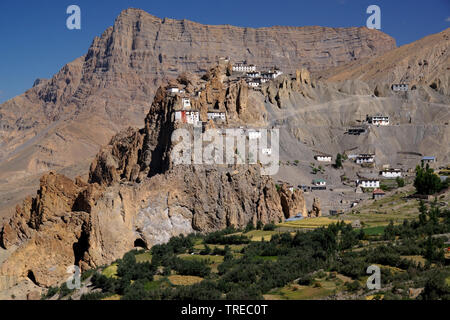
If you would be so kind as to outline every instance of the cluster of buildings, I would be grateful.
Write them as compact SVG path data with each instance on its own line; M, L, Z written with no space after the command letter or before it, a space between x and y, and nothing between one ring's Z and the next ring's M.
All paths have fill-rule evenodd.
M283 73L279 69L275 67L267 71L258 71L255 65L251 64L247 64L247 61L235 63L232 67L233 72L245 73L244 77L246 81L249 86L255 88L260 87L260 85L276 78Z
M202 122L200 118L200 112L197 110L193 110L190 97L186 94L184 89L181 89L175 86L171 86L166 89L169 94L176 95L180 97L178 107L175 108L174 117L175 122L185 123L187 124L196 125ZM207 120L212 120L215 122L226 122L226 112L222 111L215 110L211 110L207 112Z

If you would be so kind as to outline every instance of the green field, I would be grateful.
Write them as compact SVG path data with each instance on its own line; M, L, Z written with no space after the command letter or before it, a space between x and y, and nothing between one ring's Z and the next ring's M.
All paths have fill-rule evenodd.
M104 269L103 268L102 274L108 277L115 278L117 278L117 269L118 267L116 263L114 263L112 264Z
M145 262L151 262L151 256L150 252L146 252L144 253L138 254L135 256L136 260L136 262L140 263Z
M219 264L223 262L224 257L219 255L201 255L197 254L193 255L189 254L181 254L177 256L185 260L197 260L209 262L210 264L217 263Z
M300 220L285 222L281 223L276 226L280 227L299 228L313 229L327 226L331 224L335 223L339 221L338 219L333 219L326 217L319 217L317 218L307 218ZM351 223L351 221L349 220L345 220L345 223Z
M385 227L386 226L375 226L377 227L372 227L363 229L364 233L369 236L382 235L384 231Z

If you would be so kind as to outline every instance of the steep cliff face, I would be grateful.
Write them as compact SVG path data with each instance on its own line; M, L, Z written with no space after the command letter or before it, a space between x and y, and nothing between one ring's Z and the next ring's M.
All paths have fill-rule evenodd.
M180 102L178 96L168 94L165 86L159 88L146 118L144 128L139 130L130 128L114 136L108 145L102 148L91 165L88 183L78 179L74 181L62 175L51 173L42 177L37 197L26 199L0 233L1 245L6 248L18 247L0 268L0 275L16 276L20 278L31 277L38 285L49 286L65 279L67 267L75 264L84 269L112 262L137 245L147 247L169 240L170 236L195 232L209 232L230 226L241 227L260 221L265 223L282 221L299 213L307 214L302 191L291 192L285 185L277 188L270 177L261 175L261 165L175 165L172 158L172 150L175 145L171 139L172 132L181 125L174 121L174 113ZM195 91L200 87L205 88L198 97L191 100L199 111L216 105L230 113L230 122L239 125L251 118L263 122L257 114L248 115L253 106L244 106L249 94L243 83L227 84L224 80L225 68L218 67L211 70L206 80L190 81ZM187 81L181 78L171 84L181 85Z
M0 212L4 203L12 205L17 196L3 196L2 186L8 185L5 190L21 189L25 185L38 185L38 175L49 170L66 171L73 177L81 173L95 155L99 147L107 143L112 135L129 126L140 127L158 86L166 79L184 72L199 73L209 69L221 56L228 56L233 61L244 60L262 67L277 65L286 72L293 72L302 65L313 71L339 65L357 59L382 53L395 47L394 39L381 32L364 28L280 27L254 29L229 26L208 26L186 20L159 19L139 9L129 9L122 12L113 25L100 36L95 38L86 54L63 67L52 79L40 82L22 95L8 101L0 106L0 201ZM243 109L246 104L237 91L234 97L239 100ZM225 106L234 101L222 101Z

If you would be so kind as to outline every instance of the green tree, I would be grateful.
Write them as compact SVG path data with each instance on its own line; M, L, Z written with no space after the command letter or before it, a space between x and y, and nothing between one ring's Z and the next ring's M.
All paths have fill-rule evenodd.
M419 217L419 221L421 225L425 225L427 221L427 219L428 211L426 206L423 200L420 200L419 205L419 213L420 211Z
M405 184L404 179L403 179L399 177L396 178L397 185L399 188L404 187Z
M436 300L441 299L446 300L450 299L450 287L446 283L446 274L438 270L431 272L427 278L421 297L424 300Z
M416 189L417 193L424 195L428 195L433 194L441 190L442 187L440 179L434 172L434 170L427 165L425 166L427 167L419 166L416 167L416 176L414 182L414 186Z
M342 156L339 152L336 157L335 164L335 168L338 169L343 167L342 164Z
M262 230L264 225L263 225L262 221L258 220L256 228L259 230Z

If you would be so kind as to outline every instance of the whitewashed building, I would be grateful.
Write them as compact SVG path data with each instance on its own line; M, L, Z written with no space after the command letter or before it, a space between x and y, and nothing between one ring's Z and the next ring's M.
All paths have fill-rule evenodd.
M362 178L357 180L356 181L357 187L366 188L379 188L380 186L380 182L378 179L366 178Z
M179 93L180 91L178 87L177 87L171 86L173 87L168 87L167 90L168 93Z
M424 156L421 161L424 163L432 163L436 162L436 157L434 156Z
M357 164L370 163L374 163L374 155L372 154L359 154L356 158L356 162Z
M241 62L243 63L237 63L233 65L232 70L232 71L241 72L247 72L245 73L251 72L255 72L256 70L256 66L252 64L248 64L245 62Z
M373 125L378 125L385 126L389 125L389 116L375 115L377 116L367 116L366 118L367 122Z
M247 80L247 84L251 87L256 88L254 87L259 87L261 83L261 79L259 78L252 78Z
M319 155L315 155L314 157L317 161L324 162L330 162L332 161L332 157L331 155L321 154L317 154Z
M192 124L197 124L199 121L199 112L197 111L189 111L181 110L175 112L175 121L178 122Z
M318 186L326 186L326 181L323 179L314 179L312 182L313 185Z
M402 172L401 169L396 169L393 168L389 169L385 169L381 171L380 170L380 175L386 178L395 178L400 177L402 176Z
M284 73L277 69L275 69L270 71L261 73L261 77L265 79L274 79Z
M391 88L392 88L393 91L408 91L408 84L393 84Z

